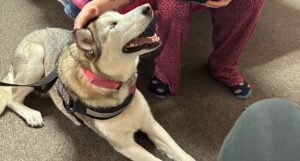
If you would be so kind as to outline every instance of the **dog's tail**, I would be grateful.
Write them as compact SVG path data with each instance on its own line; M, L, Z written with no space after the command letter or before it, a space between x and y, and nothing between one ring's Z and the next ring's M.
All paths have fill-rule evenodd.
M6 105L11 101L12 95L12 87L0 87L0 115L2 114L5 109ZM11 66L8 73L4 79L3 78L3 82L10 83L14 83L14 79L13 70L12 66Z

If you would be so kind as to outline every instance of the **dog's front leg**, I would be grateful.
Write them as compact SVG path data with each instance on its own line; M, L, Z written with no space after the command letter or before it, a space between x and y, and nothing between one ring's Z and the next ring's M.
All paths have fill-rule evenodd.
M125 137L119 137L108 139L110 143L114 148L116 150L128 158L134 161L163 161L159 159L146 150L134 141L133 134L132 135Z
M165 130L158 122L154 120L153 116L149 113L150 114L146 117L144 117L145 119L145 121L143 125L141 130L147 134L149 138L153 141L157 148L167 154L169 158L173 159L177 161L195 161L195 159L193 158L178 146L177 144L170 136Z

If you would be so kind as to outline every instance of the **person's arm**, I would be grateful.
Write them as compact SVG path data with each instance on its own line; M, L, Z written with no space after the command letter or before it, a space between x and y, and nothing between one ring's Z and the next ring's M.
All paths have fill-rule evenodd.
M74 24L74 28L82 28L87 22L93 18L98 16L107 11L111 10L115 10L124 5L128 4L131 1L129 0L93 0L85 5L82 9L81 11L76 18Z

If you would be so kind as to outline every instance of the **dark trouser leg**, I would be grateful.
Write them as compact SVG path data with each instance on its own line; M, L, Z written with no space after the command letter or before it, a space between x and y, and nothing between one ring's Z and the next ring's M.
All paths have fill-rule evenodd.
M161 46L159 55L155 59L155 69L154 73L156 77L165 83L168 84L170 89L172 93L176 93L179 87L180 78L181 72L181 53L185 43L189 28L190 3L180 0L157 0L157 24L158 28L157 33L161 39L164 44Z
M244 47L247 40L248 40L256 25L264 2L264 0L233 0L228 6L221 8L215 9L211 9L212 16L213 30L213 43L214 49L213 53L209 57L209 64L211 73L214 78L226 86L230 86L242 83L243 79L240 74L237 68L239 57Z

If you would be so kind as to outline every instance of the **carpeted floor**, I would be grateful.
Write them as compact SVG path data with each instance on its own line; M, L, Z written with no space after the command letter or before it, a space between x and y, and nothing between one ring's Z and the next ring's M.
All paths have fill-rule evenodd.
M210 41L211 35L210 16L208 12L193 16L193 28L188 40L183 56L183 71L181 88L178 96L170 98L164 101L158 100L148 93L146 86L151 75L152 65L152 58L143 58L140 67L140 77L138 86L143 92L152 108L154 115L157 119L177 142L185 150L199 161L215 161L220 147L226 135L245 107L257 101L265 98L276 97L286 98L300 104L300 3L296 0L266 0L261 19L251 39L243 53L240 63L240 68L243 74L253 87L253 96L247 100L237 100L228 93L225 88L210 78L205 66L207 58L212 49ZM117 161L128 160L115 151L106 141L84 126L78 128L74 125L56 109L49 98L41 98L33 94L27 98L26 104L41 111L45 124L44 128L34 129L26 126L23 120L8 109L0 119L0 161L6 161ZM62 6L56 0L1 0L0 11L0 49L1 53L0 66L0 77L3 78L12 60L15 48L25 35L35 30L47 27L53 27L72 28L72 21L64 15ZM150 151L164 160L168 160L165 156L158 152L144 135L139 134L136 139Z

